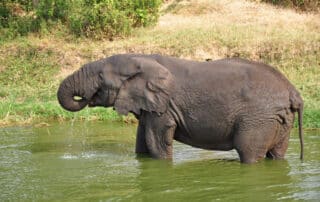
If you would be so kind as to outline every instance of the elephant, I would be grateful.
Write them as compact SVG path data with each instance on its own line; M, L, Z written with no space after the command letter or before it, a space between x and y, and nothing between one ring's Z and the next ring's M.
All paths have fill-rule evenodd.
M113 107L120 115L134 114L138 121L135 153L147 155L157 159L172 159L173 140L202 149L227 151L235 149L239 155L240 163L254 163L264 158L275 159L283 159L288 146L290 132L294 124L295 112L298 112L298 120L300 144L300 159L303 159L303 131L302 127L303 105L303 100L300 94L287 78L273 67L262 63L239 58L228 58L202 62L194 61L156 54L119 54L88 63L62 81L57 92L58 101L64 109L75 112L87 107Z

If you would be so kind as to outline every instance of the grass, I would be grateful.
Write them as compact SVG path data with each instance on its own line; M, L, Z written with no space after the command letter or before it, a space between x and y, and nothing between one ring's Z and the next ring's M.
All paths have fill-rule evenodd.
M0 125L17 124L28 124L45 120L65 120L69 119L78 120L93 120L97 119L102 120L127 121L131 121L132 116L128 118L119 116L110 109L105 110L101 108L86 109L78 113L74 113L68 112L62 109L57 102L56 94L56 90L59 84L61 69L57 60L58 56L57 52L49 48L43 48L43 46L34 45L29 39L21 38L18 41L5 43L4 48L7 52L1 53L6 56L1 58L2 70L0 76L1 85L0 90L0 98L1 102L0 109Z
M217 1L213 0L209 1L199 0L179 1L172 1L164 6L158 25L153 28L147 28L137 29L131 37L111 41L105 40L94 40L83 38L75 38L65 33L63 27L59 27L53 31L40 35L31 35L13 40L0 40L0 125L27 123L27 124L52 120L102 120L131 121L135 118L119 116L110 109L97 108L87 109L77 113L66 112L57 104L56 91L60 81L79 67L87 62L119 53L135 52L140 53L157 53L190 59L203 61L208 58L215 59L237 56L268 63L278 68L301 92L305 102L304 126L310 128L320 128L320 29L319 14L313 13L298 13L293 10L281 8L276 8L270 5L251 1L221 0Z

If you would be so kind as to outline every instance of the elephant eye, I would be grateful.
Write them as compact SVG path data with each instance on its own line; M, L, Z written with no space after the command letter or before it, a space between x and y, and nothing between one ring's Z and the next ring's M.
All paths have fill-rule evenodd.
M73 95L73 100L76 101L80 101L84 100L84 98L80 96L75 95L74 97Z

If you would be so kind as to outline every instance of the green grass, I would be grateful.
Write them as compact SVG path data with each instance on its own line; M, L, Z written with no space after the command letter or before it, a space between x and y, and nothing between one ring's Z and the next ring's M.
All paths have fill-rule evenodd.
M57 55L52 50L48 49L41 50L39 47L34 45L24 38L20 38L19 41L5 43L6 57L1 58L1 62L4 68L1 72L0 77L0 125L17 124L29 124L34 122L56 120L95 120L132 121L133 117L126 118L118 115L110 109L96 108L83 110L78 113L74 113L68 112L62 109L57 102L56 93L60 80L57 76L60 70L59 66L56 60Z
M198 6L193 6L192 1L182 7L189 11L184 11L165 13L161 16L159 25L153 28L144 28L135 30L134 35L125 39L119 39L112 41L99 41L82 38L75 38L65 33L62 28L57 27L56 31L39 36L33 35L12 40L0 41L0 125L42 122L52 120L109 120L130 122L136 120L131 116L127 118L116 114L112 109L96 108L86 109L76 113L67 112L60 107L57 101L56 92L61 80L85 63L94 60L114 54L127 52L146 53L157 53L195 60L203 61L208 58L214 59L237 56L267 63L276 67L294 84L301 93L305 102L304 121L304 128L320 128L320 33L320 23L316 14L302 14L289 10L274 9L269 5L248 2L228 1L220 1L210 1L210 8L218 8L213 12L203 11L204 7L201 3L206 1L197 1ZM204 14L200 16L199 11L190 12L190 9L200 9ZM251 7L255 7L253 14L249 13ZM260 16L254 13L261 13Z

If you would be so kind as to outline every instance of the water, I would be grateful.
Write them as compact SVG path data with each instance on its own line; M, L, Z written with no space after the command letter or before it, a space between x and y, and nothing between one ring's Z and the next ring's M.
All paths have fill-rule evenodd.
M300 200L319 201L320 197L320 130L305 131L305 160L303 164L299 159L299 141L295 132L292 135L286 159L282 161L265 160L253 165L246 165L240 164L236 152L223 152L200 150L174 142L174 158L172 162L142 158L136 158L134 151L136 126L114 123L82 123L53 123L46 127L20 127L0 128L0 201L236 201L289 201Z

